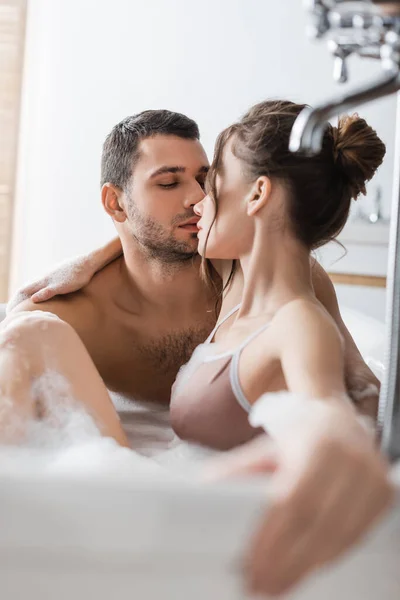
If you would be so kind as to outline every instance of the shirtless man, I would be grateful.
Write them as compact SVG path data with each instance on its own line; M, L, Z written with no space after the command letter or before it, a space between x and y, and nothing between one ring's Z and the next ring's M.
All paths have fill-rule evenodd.
M197 254L197 219L192 207L204 197L204 186L209 164L199 138L198 125L185 116L167 111L145 111L116 125L105 141L102 158L101 181L101 198L104 209L113 220L122 244L123 254L102 269L81 290L37 304L27 299L12 310L19 311L43 310L54 313L71 325L80 336L108 389L131 399L159 402L168 405L171 387L179 367L187 361L195 347L204 341L216 322L215 292L206 287L199 275L200 258ZM333 316L346 340L347 376L349 389L358 389L360 380L379 384L365 364L341 318L333 286L323 269L316 263L313 282L317 296ZM371 413L376 409L377 397L373 395L364 400L365 412ZM232 305L239 300L232 292Z
M40 305L27 300L14 310L43 310L55 313L77 331L108 388L130 398L168 403L171 387L178 369L190 356L194 348L205 339L215 323L213 294L203 284L199 276L199 259L197 253L197 229L193 206L204 197L204 186L209 162L200 143L197 125L187 117L165 111L146 111L140 115L128 118L117 125L106 139L102 156L101 197L104 209L112 218L123 246L123 254L95 275L88 285L76 293L57 297Z

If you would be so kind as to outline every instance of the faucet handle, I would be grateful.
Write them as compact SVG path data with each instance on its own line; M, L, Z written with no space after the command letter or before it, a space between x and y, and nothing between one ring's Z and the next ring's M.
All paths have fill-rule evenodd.
M342 44L333 39L328 41L328 47L332 53L334 57L334 65L333 74L334 80L340 83L345 83L348 79L348 70L346 60L348 57L354 50L354 46L346 44Z
M382 195L382 188L379 184L375 189L374 195L368 192L367 201L367 209L362 208L362 202L358 202L354 213L354 217L353 221L363 221L372 225L377 224L387 224L387 219L383 216Z
M344 83L348 81L348 70L346 62L346 58L341 56L335 56L334 61L333 76L334 80L340 83Z
M374 200L374 208L369 216L369 221L372 223L376 223L384 220L382 212L382 189L380 185L378 185L375 191Z

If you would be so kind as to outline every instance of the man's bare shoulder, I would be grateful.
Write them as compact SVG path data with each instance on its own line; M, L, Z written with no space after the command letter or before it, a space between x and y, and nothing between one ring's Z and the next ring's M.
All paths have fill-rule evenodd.
M26 299L14 308L10 313L11 314L24 311L28 312L37 311L49 312L57 316L70 325L76 330L78 334L84 329L95 327L100 320L100 316L98 308L89 296L82 291L63 296L59 296L47 301L39 303L35 303L30 299Z
M56 296L47 301L36 303L30 299L26 299L13 308L10 314L23 311L38 311L49 312L56 315L74 328L77 333L88 342L98 338L98 332L104 329L105 320L109 320L111 314L113 314L110 292L117 283L119 263L118 259L97 272L87 285L78 291L63 295Z

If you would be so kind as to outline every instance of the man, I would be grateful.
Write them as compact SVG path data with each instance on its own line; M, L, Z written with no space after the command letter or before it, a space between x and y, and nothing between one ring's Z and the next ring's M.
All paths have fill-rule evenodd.
M127 118L115 127L105 141L102 159L101 192L103 207L113 220L122 243L123 255L100 271L85 288L72 295L55 298L38 306L26 300L17 310L46 310L57 314L78 332L108 388L126 397L168 403L171 387L178 369L190 356L194 348L206 338L215 321L213 293L203 285L199 275L199 258L197 254L197 229L193 206L204 197L204 186L209 162L200 143L197 125L187 117L166 111L147 111L135 117Z
M171 386L180 366L186 362L195 347L205 339L215 323L215 292L206 287L199 275L200 258L197 254L196 218L192 207L204 197L204 186L209 164L200 142L197 125L185 116L167 111L146 111L117 124L105 141L102 158L101 193L103 207L113 220L124 252L97 273L81 290L37 304L30 299L20 302L14 311L44 310L55 314L72 326L80 337L108 389L130 400L141 400L143 404L157 402L168 406ZM317 565L335 557L362 533L371 520L389 501L389 488L377 455L376 478L368 478L371 464L365 452L346 452L339 435L332 446L332 436L319 436L319 427L306 422L302 431L301 444L293 450L300 468L294 481L290 452L278 467L291 483L290 491L276 500L275 509L271 504L270 512L287 525L281 547L281 556L288 556L305 531L292 516L301 513L305 524L314 515L327 488L318 474L325 471L327 459L341 470L359 474L362 481L372 481L374 490L384 491L378 508L376 503L369 514L355 517L355 527L350 534L338 527L332 530L329 509L318 523L317 535L308 552L302 552L301 561L288 568L282 560L271 570L265 568L266 544L273 548L275 544L268 519L260 534L251 564L258 572L255 586L258 591L276 593L285 591ZM314 285L317 296L332 315L343 334L346 345L346 369L349 390L378 382L365 364L341 319L333 287L324 271L316 265L314 272ZM259 444L249 446L249 452L228 468L232 472L277 470L276 456L272 459L266 458L267 450ZM377 395L372 393L364 402L363 411L373 413L376 409ZM293 438L291 434L281 442L287 450ZM342 425L332 420L332 429L340 432ZM300 457L299 447L305 450Z

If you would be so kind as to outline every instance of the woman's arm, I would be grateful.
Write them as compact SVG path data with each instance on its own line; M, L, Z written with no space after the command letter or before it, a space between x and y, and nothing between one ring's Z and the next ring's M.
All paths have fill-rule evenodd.
M262 426L272 437L263 436L217 460L207 478L217 479L265 473L272 473L269 483L271 491L269 505L255 537L247 559L247 572L252 590L257 593L284 594L315 569L335 559L358 541L392 502L393 488L388 475L388 466L375 445L373 436L359 421L353 406L346 398L344 380L344 365L341 337L334 324L321 308L309 302L304 305L298 302L281 311L279 326L275 330L279 333L281 362L290 393L267 394L255 403L249 418L254 426Z
M363 359L351 335L342 319L334 287L328 275L322 267L315 260L312 267L312 276L315 295L334 320L344 340L344 351L345 377L346 387L349 395L356 405L359 412L372 418L376 418L378 407L380 383Z
M283 373L289 391L313 398L331 398L344 403L350 410L351 406L347 399L345 383L344 342L338 328L332 319L323 308L313 301L299 299L289 303L278 312L275 321L272 325L276 332L274 336L277 346Z
M119 238L117 237L103 246L91 252L90 254L75 258L60 265L54 270L44 277L18 290L10 300L7 306L7 312L9 312L23 301L29 298L34 302L38 303L46 301L57 295L63 295L77 291L85 287L96 273L122 254L122 246Z

